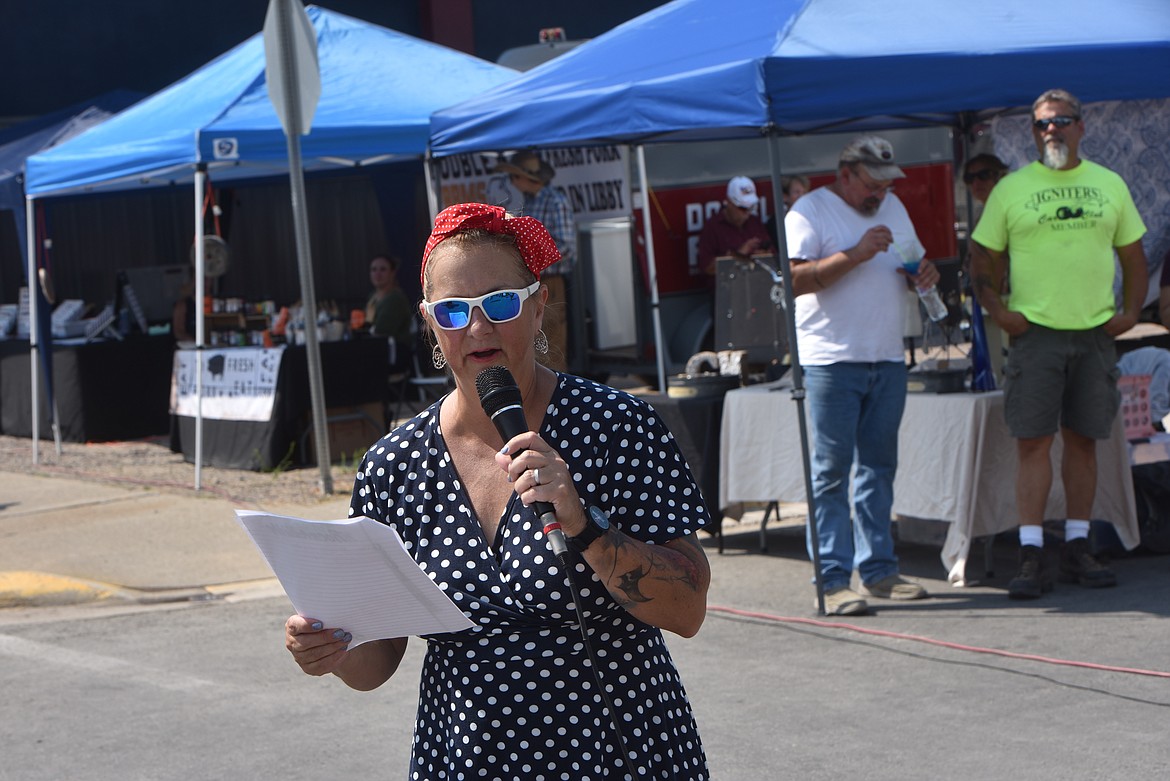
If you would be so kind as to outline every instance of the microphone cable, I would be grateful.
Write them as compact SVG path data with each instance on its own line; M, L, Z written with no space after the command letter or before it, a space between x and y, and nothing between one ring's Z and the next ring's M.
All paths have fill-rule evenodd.
M617 712L604 684L596 652L592 645L578 587L564 534L551 503L536 501L531 506L541 523L550 549L561 565L569 586L583 641L600 695L609 713L619 749L632 780L636 781L640 776L630 755ZM505 443L520 434L530 431L524 412L522 396L513 376L506 367L497 365L483 369L476 378L476 389L483 409ZM522 450L512 455L514 459L521 454Z
M616 710L603 681L599 662L589 636L588 628L581 601L579 588L574 575L575 570L571 564L569 552L565 550L556 556L565 572L565 578L569 585L582 638L593 672L593 676L604 703L608 709L619 749L631 778L636 781L640 776L629 752Z

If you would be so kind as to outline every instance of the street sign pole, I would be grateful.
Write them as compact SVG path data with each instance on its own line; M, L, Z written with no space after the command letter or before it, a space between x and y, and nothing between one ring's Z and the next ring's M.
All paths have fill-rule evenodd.
M298 0L270 0L263 32L266 60L266 74L269 96L279 116L287 137L291 199L305 330L316 457L320 473L320 486L324 494L333 494L330 454L317 322L317 312L307 218L300 137L309 131L320 92L320 80L317 62L315 33L303 7Z

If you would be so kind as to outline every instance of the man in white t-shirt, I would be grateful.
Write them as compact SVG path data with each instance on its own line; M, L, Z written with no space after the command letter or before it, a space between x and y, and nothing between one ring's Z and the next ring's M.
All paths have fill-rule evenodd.
M793 204L785 219L788 253L792 260L799 361L803 368L813 435L812 478L821 575L827 615L863 614L869 607L863 595L902 600L924 598L924 587L900 577L890 530L898 434L906 393L903 329L908 275L911 282L926 289L938 281L938 272L928 260L921 260L913 277L903 267L903 259L921 258L923 251L904 206L891 192L894 180L906 176L895 162L892 146L882 137L864 136L854 139L840 154L836 182L810 192ZM854 569L860 577L859 593L850 588Z

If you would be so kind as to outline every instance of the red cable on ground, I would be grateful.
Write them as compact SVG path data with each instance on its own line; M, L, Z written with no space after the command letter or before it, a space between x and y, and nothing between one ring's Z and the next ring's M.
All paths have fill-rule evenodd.
M1049 664L1164 678L1170 678L1170 672L1157 671L1059 659L1030 654L1026 654L949 642L921 636L861 627L856 625L803 618L779 616L718 606L708 606L708 611L783 623L801 624L833 629L844 629L864 634L890 638L908 640L957 650L1039 662Z

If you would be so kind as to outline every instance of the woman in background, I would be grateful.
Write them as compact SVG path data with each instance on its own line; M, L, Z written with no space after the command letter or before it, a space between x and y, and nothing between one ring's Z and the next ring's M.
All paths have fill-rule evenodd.
M411 304L397 281L398 260L392 256L378 255L371 260L369 268L370 281L374 288L366 304L365 313L366 321L370 326L371 335L392 337L401 345L408 346L410 337L410 322L413 315Z

